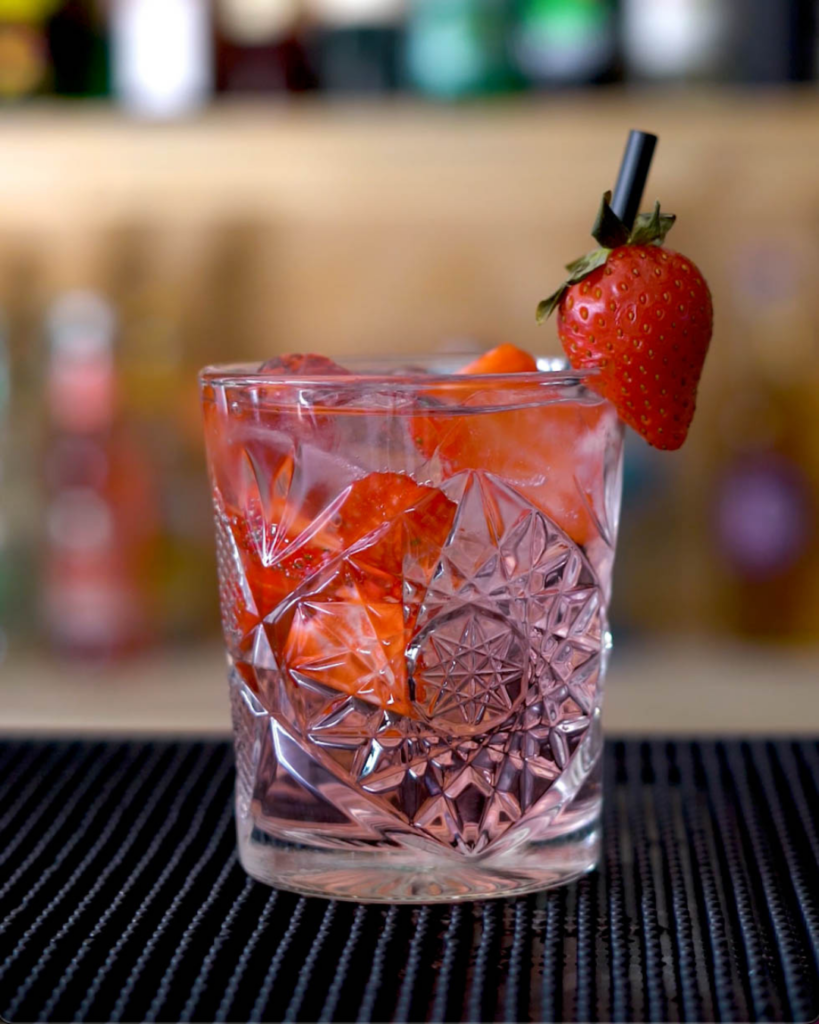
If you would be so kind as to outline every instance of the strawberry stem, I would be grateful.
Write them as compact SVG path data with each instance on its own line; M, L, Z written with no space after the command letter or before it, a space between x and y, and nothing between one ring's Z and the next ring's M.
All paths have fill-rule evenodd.
M611 204L612 193L608 190L603 196L592 231L592 236L602 247L610 250L627 243L629 237L629 230L612 209Z
M668 233L675 224L676 215L662 213L659 202L656 203L653 212L641 214L636 218L633 229L630 234L610 206L611 192L606 192L603 196L593 232L595 238L601 246L565 266L570 275L560 287L546 299L540 302L537 309L537 321L540 325L555 312L567 290L573 285L581 281L597 268L605 264L612 250L623 245L662 245Z

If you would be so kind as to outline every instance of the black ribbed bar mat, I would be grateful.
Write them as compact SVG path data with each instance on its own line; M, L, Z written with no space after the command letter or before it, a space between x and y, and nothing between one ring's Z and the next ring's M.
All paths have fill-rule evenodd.
M819 1015L819 744L815 742L663 742L611 742L606 749L605 855L602 870L565 889L513 901L446 907L368 907L306 899L270 890L247 879L236 861L231 803L232 765L229 747L216 743L0 743L0 1012L8 1021L495 1021L756 1021L815 1021Z

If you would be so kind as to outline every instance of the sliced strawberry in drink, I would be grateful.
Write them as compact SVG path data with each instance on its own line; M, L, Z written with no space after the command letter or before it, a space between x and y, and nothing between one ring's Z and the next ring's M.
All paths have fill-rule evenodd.
M372 574L366 575L344 563L325 586L295 606L282 652L283 660L298 684L318 683L333 690L406 715L411 713L406 671L405 652L408 639L402 603L395 595L395 580L379 580Z
M314 354L287 354L272 358L261 365L259 372L266 375L288 376L347 376L350 372L327 357Z
M314 354L288 354L272 358L261 365L259 372L271 382L258 388L259 418L266 425L273 427L292 437L315 440L326 450L331 450L334 446L330 438L335 429L330 411L344 404L347 392L333 381L350 375L348 370L327 357ZM291 386L297 380L298 387Z
M604 406L535 402L528 408L503 408L508 402L509 381L499 381L497 386L469 386L468 374L511 374L537 371L534 357L508 344L497 347L460 371L465 377L462 385L439 391L438 406L411 423L416 446L429 458L437 456L447 478L465 470L485 471L501 477L551 517L577 544L584 545L599 532L592 513L594 498L583 485L583 465L578 459L578 436L598 429L606 415ZM498 411L460 415L447 409L447 404L467 406L474 409L498 407Z
M484 354L457 372L462 375L515 374L513 373L537 372L537 363L532 355L508 343L505 343Z
M311 539L315 548L343 553L316 580L315 588L309 583L276 629L285 663L294 679L314 682L403 714L411 713L405 657L425 591L450 530L456 506L438 490L415 484L409 477L392 473L375 473L353 484L336 517Z
M247 579L257 607L260 619L271 613L295 590L330 563L335 554L319 545L308 543L290 552L270 566L263 565L256 559L251 560L247 572Z
M420 537L427 537L439 549L445 540L454 514L454 504L436 489L415 483L410 477L396 473L373 473L354 483L338 513L336 534L343 549L348 550L364 536L373 536L381 527L390 526L389 531L382 537L390 542L382 546L376 541L370 550L368 561L384 571L397 575L401 572L403 556L415 554L412 550L405 549L405 539L400 527L412 527Z
M419 485L400 473L375 473L353 482L333 503L334 513L311 521L298 510L292 514L281 504L276 509L282 523L289 523L286 536L279 538L281 552L268 565L262 557L259 535L265 526L257 507L231 517L253 605L250 609L241 589L232 595L234 620L249 634L259 621L272 616L274 646L296 682L314 682L403 714L411 713L405 657L425 592L451 528L456 506L437 489ZM296 598L288 608L286 602L292 594Z
M463 430L463 418L454 416L450 412L451 408L461 405L478 406L495 404L497 391L483 382L479 387L473 386L467 378L474 376L499 375L508 375L537 372L537 364L533 356L507 343L489 351L460 369L445 386L439 386L428 398L430 413L413 418L412 430L416 447L428 457L432 456L444 438L453 431L453 427ZM508 388L508 381L497 384L499 389Z

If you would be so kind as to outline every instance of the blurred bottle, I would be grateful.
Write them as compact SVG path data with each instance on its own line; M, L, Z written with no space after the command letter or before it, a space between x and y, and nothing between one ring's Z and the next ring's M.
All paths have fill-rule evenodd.
M8 516L5 499L7 489L6 466L7 425L8 421L11 395L11 371L9 351L6 341L6 322L0 317L0 666L4 659L8 644L8 631L9 609L12 598L12 566L10 554L10 533Z
M157 519L151 467L121 419L114 348L115 320L111 307L96 293L70 293L55 301L47 320L50 346L46 386L49 429L45 463L46 509L43 576L45 622L53 644L65 653L91 658L109 657L141 648L152 635L151 583L156 555Z
M103 247L106 257L103 289L115 302L119 315L118 347L123 416L149 457L158 495L160 526L159 550L152 584L163 641L199 640L215 631L219 616L210 584L215 573L209 489L202 442L197 376L200 366L224 357L227 337L232 345L241 344L243 303L232 303L224 272L211 277L207 272L214 254L211 228L170 228L163 223L139 221L121 224L107 233Z
M407 31L406 60L411 82L418 91L443 99L453 99L506 90L515 83L508 47L508 7L504 0L412 0Z
M512 36L512 48L517 67L527 81L540 86L569 86L601 82L613 77L616 58L616 23L611 0L518 0Z
M621 535L615 590L616 596L612 609L612 625L624 639L668 629L669 622L679 623L680 583L673 564L677 549L676 511L679 506L676 493L676 467L667 454L652 448L634 432L626 431ZM671 530L676 534L676 544L668 544Z
M664 80L717 79L725 77L729 68L732 5L722 0L622 0L622 25L624 54L628 76L634 78ZM773 0L778 4L783 0Z
M111 34L113 87L120 101L128 110L139 116L161 119L180 117L196 111L208 102L213 92L213 62L211 10L209 0L111 0Z
M48 41L53 67L53 90L57 95L73 97L99 97L107 95L109 88L109 63L105 0L65 0L48 22Z
M220 92L239 93L304 92L315 87L316 81L300 36L300 0L217 0L216 15L217 59L217 84Z
M41 640L37 566L42 545L41 512L42 491L40 450L43 427L43 361L39 342L42 336L41 271L36 242L32 239L29 243L0 247L0 314L2 339L0 361L0 480L0 512L3 540L0 562L0 592L0 627L6 631L10 644L22 645Z
M329 92L352 93L383 93L396 90L402 84L403 42L403 24L406 12L405 0L307 0L306 7L315 23L312 44L314 59L321 87Z
M734 316L741 346L719 404L713 435L710 521L713 529L715 578L709 589L719 600L718 614L735 630L750 637L789 640L819 640L819 529L819 444L816 439L816 424L819 413L819 355L816 348L816 313L810 303L810 269L816 263L799 246L773 236L743 250L731 279L736 283ZM787 337L787 346L777 342Z
M816 0L776 0L775 4L767 0L734 0L736 11L734 41L736 73L740 80L751 83L771 83L809 80L814 76L816 51Z
M46 20L60 0L0 0L0 100L15 101L46 91L50 83L51 73L50 58L46 30Z

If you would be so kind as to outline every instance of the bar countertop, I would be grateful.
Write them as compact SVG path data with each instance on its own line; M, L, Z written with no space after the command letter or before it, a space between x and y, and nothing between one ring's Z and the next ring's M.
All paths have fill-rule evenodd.
M678 735L819 734L819 651L674 640L654 642L649 646L621 645L613 654L608 680L604 722L608 734L674 733ZM123 664L92 667L62 663L52 656L11 654L0 667L0 733L22 735L228 735L230 724L223 654L217 645L145 656Z

